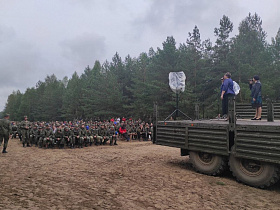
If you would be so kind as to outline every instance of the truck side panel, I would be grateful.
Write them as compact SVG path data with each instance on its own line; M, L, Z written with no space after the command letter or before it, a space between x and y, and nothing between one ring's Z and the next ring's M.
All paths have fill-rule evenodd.
M268 162L276 163L280 163L280 126L265 126L243 125L237 125L236 129L235 138L235 153L236 157L240 157L250 159Z
M226 126L220 126L214 125L216 126L208 125L201 125L191 124L188 128L188 149L191 151L197 151L211 153L211 154L228 155L228 138L229 140L228 131L228 127Z
M156 134L157 138L156 140L156 144L161 145L174 147L187 149L186 148L186 125L179 123L169 123L160 122L157 126L157 130Z
M197 151L206 152L214 154L224 155L228 155L229 151L228 140L229 138L228 133L228 125L216 125L202 123L198 122L194 123L193 122L175 121L169 121L167 122L159 122L157 126L157 130L156 134L157 138L156 140L156 144L161 145L175 147L192 151Z

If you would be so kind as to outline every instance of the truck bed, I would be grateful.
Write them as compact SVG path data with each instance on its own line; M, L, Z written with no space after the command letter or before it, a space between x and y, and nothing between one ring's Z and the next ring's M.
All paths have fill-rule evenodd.
M156 144L180 148L192 151L201 151L226 156L228 156L231 151L233 144L235 148L235 156L271 162L280 163L280 120L274 121L275 122L244 120L237 120L234 132L229 131L229 121L216 120L198 120L192 121L188 120L176 121L161 121L157 123Z

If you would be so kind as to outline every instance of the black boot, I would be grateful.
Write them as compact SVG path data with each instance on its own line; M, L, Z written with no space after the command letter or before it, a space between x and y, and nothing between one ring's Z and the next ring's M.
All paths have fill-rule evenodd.
M2 154L3 153L7 153L6 148L3 148Z

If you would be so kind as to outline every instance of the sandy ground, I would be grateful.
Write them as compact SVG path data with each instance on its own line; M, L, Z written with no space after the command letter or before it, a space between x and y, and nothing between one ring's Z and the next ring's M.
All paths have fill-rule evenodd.
M206 176L195 172L189 162L187 157L181 157L179 149L154 145L150 142L119 142L119 146L95 146L79 149L53 149L23 148L18 139L9 140L8 154L0 154L0 209L280 209L280 183L267 190L256 189L236 182L229 172L219 177Z

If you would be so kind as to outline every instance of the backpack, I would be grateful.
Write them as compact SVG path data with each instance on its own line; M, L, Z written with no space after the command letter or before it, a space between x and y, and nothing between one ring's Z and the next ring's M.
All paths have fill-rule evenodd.
M236 96L237 95L238 95L240 91L240 87L237 82L233 81L233 90Z

